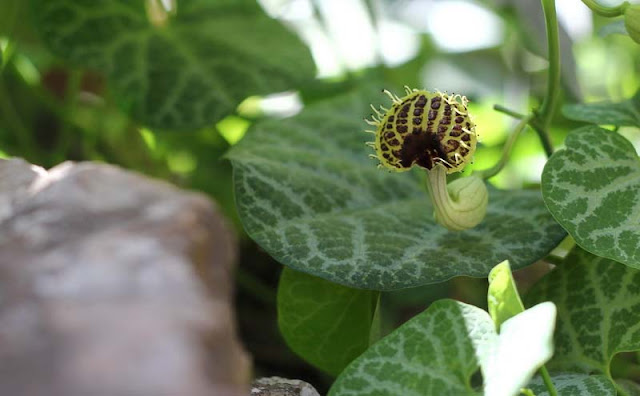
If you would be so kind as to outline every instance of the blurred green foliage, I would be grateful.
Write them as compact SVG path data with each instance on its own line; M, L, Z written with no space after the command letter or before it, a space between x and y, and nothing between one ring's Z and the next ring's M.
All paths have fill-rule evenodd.
M132 109L133 117L122 111L122 92L106 83L109 72L81 67L105 62L78 62L68 43L90 43L91 23L85 32L76 32L77 40L56 41L52 34L57 24L65 29L77 21L68 15L46 16L61 0L44 3L6 0L0 3L0 47L2 55L0 86L0 155L23 157L32 162L48 167L65 160L96 160L117 164L211 194L229 217L236 218L230 183L230 165L221 157L231 145L238 141L251 123L264 116L257 97L220 122L207 122L204 128L173 132L168 128L140 124ZM480 4L500 18L504 28L501 45L464 52L450 52L434 44L431 33L413 29L420 40L418 52L405 63L392 67L380 63L319 80L309 80L288 86L298 89L305 103L332 96L364 81L376 80L382 87L425 86L425 71L431 66L450 66L470 81L471 108L476 117L482 145L476 156L475 168L484 168L495 162L512 122L507 117L492 110L492 104L517 100L513 107L523 109L536 104L543 89L544 51L539 46L539 34L544 32L537 3L531 9L539 14L525 18L526 9L514 1L486 1ZM566 92L563 96L575 102L580 92L587 101L602 99L622 100L631 96L638 85L636 70L640 54L630 38L615 34L601 37L596 33L610 21L597 15L593 20L593 33L572 44L565 32L564 38L575 49L564 48L563 54L575 55L579 61L569 60L564 66ZM541 153L535 136L531 132L518 141L511 164L492 181L499 186L519 186L538 182L541 168ZM387 0L376 4L371 15L381 21L410 25L403 13L393 11L412 2ZM310 58L303 47L291 49L296 40L287 37L293 44L281 43L286 35L281 28L269 26L278 36L263 34L265 43L277 41L294 67ZM177 10L208 8L202 19L216 18L216 7L225 7L226 1L177 1ZM247 1L232 14L239 19L261 18L253 1ZM554 141L562 142L568 130L577 124L559 116L555 122ZM144 32L157 28L141 14L145 1L141 0L128 15L135 15ZM226 34L217 30L215 23L204 23L195 30L214 39ZM231 36L247 36L231 42L229 49L241 47L253 32L238 28ZM144 54L148 62L165 63L164 50ZM246 98L261 90L231 84L239 90L236 96ZM286 10L294 1L265 2L272 9ZM196 94L179 100L196 104L206 99ZM100 58L111 53L98 49L81 52ZM205 55L213 59L229 57L230 52L209 52ZM315 19L321 21L334 16L321 14L322 7L315 7ZM122 34L116 29L102 39L115 41ZM180 65L178 73L190 73L189 63ZM108 16L108 12L94 9L91 14ZM133 47L130 52L139 53L145 49ZM118 58L113 63L131 60ZM48 32L43 39L39 31Z

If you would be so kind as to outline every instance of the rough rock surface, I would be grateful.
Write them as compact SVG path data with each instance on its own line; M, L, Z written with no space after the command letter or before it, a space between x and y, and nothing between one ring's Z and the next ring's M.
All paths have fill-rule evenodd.
M211 202L199 194L183 192L167 184L110 166L87 163L65 163L47 171L20 160L0 161L0 396L232 396L249 394L249 361L236 336L231 301L231 272L235 251L235 242Z
M295 380L276 377L265 377L253 381L251 392L251 396L320 396L313 386L306 382L301 380Z

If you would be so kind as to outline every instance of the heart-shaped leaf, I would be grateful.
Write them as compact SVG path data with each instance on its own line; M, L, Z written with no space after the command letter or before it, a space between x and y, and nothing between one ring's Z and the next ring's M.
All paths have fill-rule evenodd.
M32 0L34 14L43 39L54 52L65 59L81 66L93 68L105 73L118 102L138 120L151 126L166 129L191 129L209 125L235 110L236 106L247 96L285 90L294 87L297 82L312 77L314 68L309 52L299 39L274 20L265 15L254 0L179 0L175 12L167 12L160 8L160 1L122 0Z
M609 376L610 371L609 367L612 357L619 352L640 350L640 271L594 255L576 247L562 264L535 285L525 298L525 306L544 301L555 301L558 311L558 318L555 336L555 353L553 358L547 365L551 370L589 373L594 372Z
M481 366L484 379L485 394L495 396L509 396L514 394L530 380L532 374L551 354L551 340L555 311L552 303L541 304L506 321L503 326L503 334L497 335L493 321L486 312L476 307L451 300L439 300L422 313L418 315L375 344L348 366L338 378L330 390L329 396L390 395L414 395L418 396L455 395L480 395L470 384L473 373Z
M310 275L285 268L281 275L278 290L278 320L280 331L290 348L310 363L332 375L337 375L355 358L367 349L370 342L371 328L379 293L366 290L349 288Z
M632 144L619 134L593 126L587 126L571 132L566 139L566 149L554 153L545 166L542 177L542 190L545 202L555 218L571 235L578 245L596 255L613 259L636 268L640 268L640 224L636 215L640 212L640 163Z
M395 396L400 395L422 396L437 395L479 395L470 385L470 378L479 366L479 353L495 341L496 336L493 322L486 312L476 307L451 300L439 300L431 305L427 310L411 319L392 333L375 344L347 367L332 386L328 396L366 395L370 394Z
M577 104L565 105L563 108L563 113L566 117L574 120L587 122L600 125L635 126L640 128L640 91L630 99L616 103L609 101L585 104Z
M557 391L558 396L616 396L616 391L615 386L606 376L600 375L590 375L575 373L560 373L552 376L551 379ZM537 377L526 386L532 390L536 396L550 396L546 387L541 377Z
M392 173L376 168L376 163L367 156L372 153L366 146L363 117L370 113L365 95L354 93L309 106L299 115L290 119L266 121L253 126L244 138L228 155L233 163L235 190L239 214L247 233L278 261L295 269L353 287L383 290L397 289L439 282L458 275L485 277L496 263L509 259L513 268L521 268L543 257L561 241L566 234L545 209L539 191L505 191L490 189L487 216L478 227L462 232L450 232L435 222L422 175L418 172Z

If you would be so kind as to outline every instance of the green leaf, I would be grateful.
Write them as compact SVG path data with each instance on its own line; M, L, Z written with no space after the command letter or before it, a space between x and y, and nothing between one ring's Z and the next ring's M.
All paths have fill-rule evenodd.
M494 342L496 335L493 323L486 312L476 307L451 300L439 300L431 305L426 311L416 316L375 344L345 369L332 386L328 396L367 395L413 396L446 395L479 395L470 385L470 379L479 366L479 356L488 345Z
M349 288L306 274L285 268L280 279L278 290L278 321L281 333L291 349L310 363L332 375L337 375L355 358L365 351L369 345L371 329L378 298L377 292Z
M507 259L493 268L489 274L488 304L488 308L490 315L494 321L498 330L503 322L512 317L524 311L524 307L518 293L516 285L511 272L508 260Z
M611 260L595 256L576 247L562 264L535 285L525 298L525 305L530 305L542 301L552 301L556 303L558 311L558 318L555 336L555 353L553 358L547 365L551 370L590 373L594 372L610 376L610 361L617 352L640 350L640 271L619 264Z
M614 385L606 376L598 375L590 375L575 373L559 373L553 375L551 379L558 393L558 396L616 396L616 391ZM526 386L533 390L536 396L549 396L547 389L541 377L537 377Z
M289 89L301 80L313 77L313 64L308 51L298 38L274 20L265 15L254 0L177 0L177 13L147 12L144 5L152 1L107 0L32 0L33 11L43 39L54 53L75 64L105 72L118 103L136 119L153 127L168 129L192 129L212 124L232 112L240 102L249 95L262 94Z
M555 309L552 303L541 304L506 321L503 326L503 334L497 335L492 320L486 312L476 307L451 300L440 300L374 345L349 365L337 379L330 391L329 396L366 395L422 395L475 395L480 394L471 387L471 376L481 365L485 384L485 394L494 396L513 395L528 382L534 372L551 354L551 334Z
M632 144L619 134L593 126L587 126L571 132L566 139L566 149L554 153L545 166L542 176L542 190L545 201L550 211L559 223L569 232L579 246L596 255L613 259L633 267L640 267L640 225L636 215L640 210L640 163Z
M640 91L630 99L620 102L615 103L610 101L606 101L587 104L577 104L565 105L563 108L563 114L570 119L601 125L632 126L640 127Z
M563 239L565 232L553 219L545 208L538 191L503 191L490 188L488 213L484 221L476 228L462 232L451 232L436 224L424 183L424 175L419 172L392 173L376 168L376 162L367 157L372 153L364 144L368 136L361 131L367 126L362 120L370 112L365 94L349 94L309 106L298 116L284 120L269 120L254 125L228 155L233 163L235 190L239 214L247 233L278 261L293 268L348 286L381 290L397 289L439 282L458 275L485 277L496 263L509 258L513 268L521 268L543 257ZM374 100L384 100L382 94Z

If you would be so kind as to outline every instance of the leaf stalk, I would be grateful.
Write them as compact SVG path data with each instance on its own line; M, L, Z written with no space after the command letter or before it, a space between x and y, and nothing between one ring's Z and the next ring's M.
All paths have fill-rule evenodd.
M479 177L486 180L496 175L505 167L509 160L516 141L521 134L532 119L533 115L528 115L521 119L521 120L516 126L511 134L507 139L503 147L503 152L500 159L493 167L473 173Z
M558 396L557 389L556 391L555 387L545 366L543 365L539 370L550 396Z

